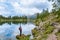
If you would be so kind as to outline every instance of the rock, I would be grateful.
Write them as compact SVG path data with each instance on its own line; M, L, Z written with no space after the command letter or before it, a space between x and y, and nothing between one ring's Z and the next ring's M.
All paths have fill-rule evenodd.
M17 40L29 40L30 39L30 35L26 35L22 34L21 36L19 35L16 36Z

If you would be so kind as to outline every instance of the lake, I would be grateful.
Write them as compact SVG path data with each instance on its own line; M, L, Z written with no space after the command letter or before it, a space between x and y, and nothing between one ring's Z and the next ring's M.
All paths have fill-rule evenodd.
M0 40L16 40L16 35L19 35L19 31L20 23L18 24L12 24L14 23L8 24L9 23L5 23L1 25L0 26ZM21 23L22 30L22 34L28 35L33 33L30 31L36 27L33 23L27 23L25 24Z

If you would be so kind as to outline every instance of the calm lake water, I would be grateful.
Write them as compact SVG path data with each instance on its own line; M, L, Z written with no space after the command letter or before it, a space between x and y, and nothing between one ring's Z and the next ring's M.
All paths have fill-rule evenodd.
M10 26L8 23L4 23L3 25L0 25L0 40L16 40L16 35L19 35L19 30L20 24L13 24L12 22ZM21 24L22 30L22 34L29 35L27 34L32 34L31 31L31 30L35 28L35 25L31 23L26 23L28 24Z

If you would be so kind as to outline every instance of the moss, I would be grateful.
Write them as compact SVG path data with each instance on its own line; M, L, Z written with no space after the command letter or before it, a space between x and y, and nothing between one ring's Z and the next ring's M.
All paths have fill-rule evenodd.
M56 33L57 39L58 40L60 40L60 30Z
M48 36L49 35L45 34L39 39L44 40L46 40Z
M30 36L30 35L25 36L25 35L22 34L22 36L18 35L16 36L17 40L29 40Z
M52 33L54 29L54 27L52 26L48 26L45 31L44 33L47 34Z
M32 33L34 37L38 36L39 35L39 31L35 28L36 29L32 30Z
M34 38L33 40L46 40L46 39L48 35L42 35L42 36L38 38Z

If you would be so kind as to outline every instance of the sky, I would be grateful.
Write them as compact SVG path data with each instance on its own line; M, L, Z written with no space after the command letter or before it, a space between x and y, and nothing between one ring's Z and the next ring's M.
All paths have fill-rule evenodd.
M48 8L50 12L52 8L53 8L52 3L53 2L49 2L46 0L0 0L0 15L7 16L5 17L12 16L20 16L24 15L28 16L33 15L37 13L41 13L43 9L47 9Z

